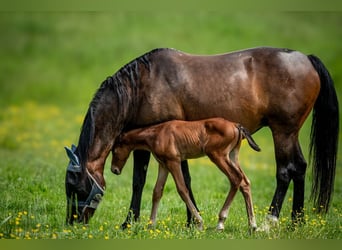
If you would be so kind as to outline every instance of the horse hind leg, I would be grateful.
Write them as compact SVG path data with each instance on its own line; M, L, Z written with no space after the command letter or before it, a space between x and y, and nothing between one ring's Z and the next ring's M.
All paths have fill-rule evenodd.
M294 185L293 194L293 203L291 216L294 223L299 223L303 222L304 215L303 210L304 212L304 200L305 180L305 176L307 165L303 155L298 140L295 146L295 150L296 154L294 155L296 164L296 168L293 174L293 181Z
M277 185L269 210L269 214L268 219L274 221L278 219L289 184L292 179L294 183L293 196L292 218L294 222L298 219L303 216L304 200L304 193L305 175L307 164L302 154L298 140L298 134L288 135L277 134L273 133L274 138L277 169L276 177Z

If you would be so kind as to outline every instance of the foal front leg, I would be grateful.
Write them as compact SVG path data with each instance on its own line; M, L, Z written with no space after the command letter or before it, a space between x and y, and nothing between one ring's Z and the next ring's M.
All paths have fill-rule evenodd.
M168 170L160 164L159 163L158 173L158 177L154 188L152 200L152 207L150 219L151 226L154 227L156 223L157 212L159 203L161 198L163 194L164 187L168 176Z
M188 208L194 217L196 223L199 230L203 230L203 220L194 204L191 200L189 193L189 191L186 186L182 172L180 169L180 162L174 161L176 162L168 162L166 165L169 171L172 175L176 185L177 189L178 192L182 199L186 204Z

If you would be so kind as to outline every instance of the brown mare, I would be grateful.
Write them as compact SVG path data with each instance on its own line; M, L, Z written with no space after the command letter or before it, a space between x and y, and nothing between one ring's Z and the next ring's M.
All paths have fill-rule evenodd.
M189 195L189 191L186 187L181 169L181 161L189 159L198 158L207 155L210 159L229 179L231 187L219 215L217 229L224 230L224 223L227 217L230 205L239 189L244 196L249 225L252 230L256 230L256 223L254 213L250 186L250 182L240 167L238 156L242 138L246 138L250 146L257 151L261 150L253 140L248 131L238 124L230 122L221 118L212 118L210 119L195 121L183 121L175 120L144 128L135 129L123 134L114 146L112 150L113 154L111 170L116 174L120 174L131 152L138 149L151 151L159 163L159 169L157 181L153 192L151 218L151 224L155 226L158 205L169 173L173 176L179 194L196 220L199 229L203 229L203 221Z
M91 102L83 123L77 147L67 150L70 160L66 173L67 221L72 224L77 214L77 220L87 223L94 212L104 192L105 180L103 175L105 161L115 141L122 132L171 120L197 120L215 117L220 117L239 123L253 133L266 126L270 128L273 136L276 164L276 189L269 208L269 217L278 218L289 184L294 181L292 217L295 222L303 217L304 197L304 186L307 164L302 154L298 139L299 131L312 109L313 112L310 147L313 168L312 195L317 211L328 212L334 185L339 127L339 119L338 102L333 82L328 71L318 57L311 55L307 56L297 51L285 49L263 47L238 51L226 54L207 56L192 55L171 49L156 49L133 60L103 82ZM142 192L145 182L150 152L137 149L134 153L133 180L133 189L130 210L123 227L139 217ZM194 205L196 204L192 194L187 162L182 160L182 169L185 181ZM188 223L191 218L191 213L188 209Z

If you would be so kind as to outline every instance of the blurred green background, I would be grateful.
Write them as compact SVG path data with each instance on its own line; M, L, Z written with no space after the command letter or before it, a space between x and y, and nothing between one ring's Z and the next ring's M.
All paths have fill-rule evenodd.
M210 12L206 11L190 12L115 11L111 12L20 12L0 13L0 192L2 199L0 206L0 223L5 221L8 215L26 211L36 217L28 229L44 223L59 232L63 226L65 211L64 178L67 161L63 147L77 142L84 115L95 92L105 78L133 59L156 47L170 47L196 54L214 54L260 46L284 47L301 51L307 54L314 54L321 58L333 77L341 108L342 88L342 28L342 12L336 12ZM260 154L253 153L248 147L242 147L240 160L252 182L256 205L262 210L269 205L274 191L275 173L272 137L268 129L264 129L253 136L262 149ZM105 214L107 219L119 223L123 221L127 208L131 191L131 170L126 170L120 178L113 177L107 167L105 173L108 191L94 219L95 223L104 223L100 214ZM208 207L208 201L218 197L220 206L223 201L223 194L212 194L217 188L211 186L218 183L218 178L223 178L225 185L219 187L220 192L226 189L224 177L215 169L191 170L195 196L198 197L200 207L212 218L210 211L215 215L219 208ZM331 215L338 220L326 233L325 237L341 238L341 205L342 195L341 146L339 150L334 200L332 204L339 216ZM149 210L151 190L155 181L153 170L146 185L143 200L142 211ZM307 159L308 140L311 119L307 120L300 135L304 153ZM10 222L0 225L0 237L17 237L19 233L11 236L12 228ZM185 218L184 207L173 187L168 189L180 207L176 213ZM66 237L51 229L48 235L41 235L42 238ZM304 230L299 237L321 237L321 231L311 234ZM204 159L191 161L192 165L211 165ZM306 203L310 193L310 170L308 170ZM284 209L287 217L291 206L290 202ZM235 202L244 210L242 200ZM120 207L113 212L113 203ZM121 196L116 193L119 186ZM84 238L78 234L75 238Z
M197 13L185 12L176 13L132 12L80 12L73 12L47 13L0 13L0 30L1 34L0 45L0 105L5 106L33 101L45 104L70 105L84 105L89 102L95 90L106 76L112 74L130 60L156 47L170 47L196 54L212 54L259 46L268 46L292 48L308 54L313 53L319 56L331 72L339 90L341 79L341 23L341 13L297 12L255 13L243 12L239 13L229 12L225 14L213 12L201 12Z

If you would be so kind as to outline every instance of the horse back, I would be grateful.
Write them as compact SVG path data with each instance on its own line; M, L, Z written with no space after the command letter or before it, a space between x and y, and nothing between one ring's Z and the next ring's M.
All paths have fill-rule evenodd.
M193 55L174 50L160 50L150 55L150 70L146 72L141 85L142 93L136 119L137 125L147 125L174 119L185 120L197 120L215 117L221 117L241 124L253 133L260 128L275 122L291 124L299 124L303 122L311 109L319 91L319 78L311 63L306 56L299 52L285 49L269 48L256 48L225 54L207 56Z

